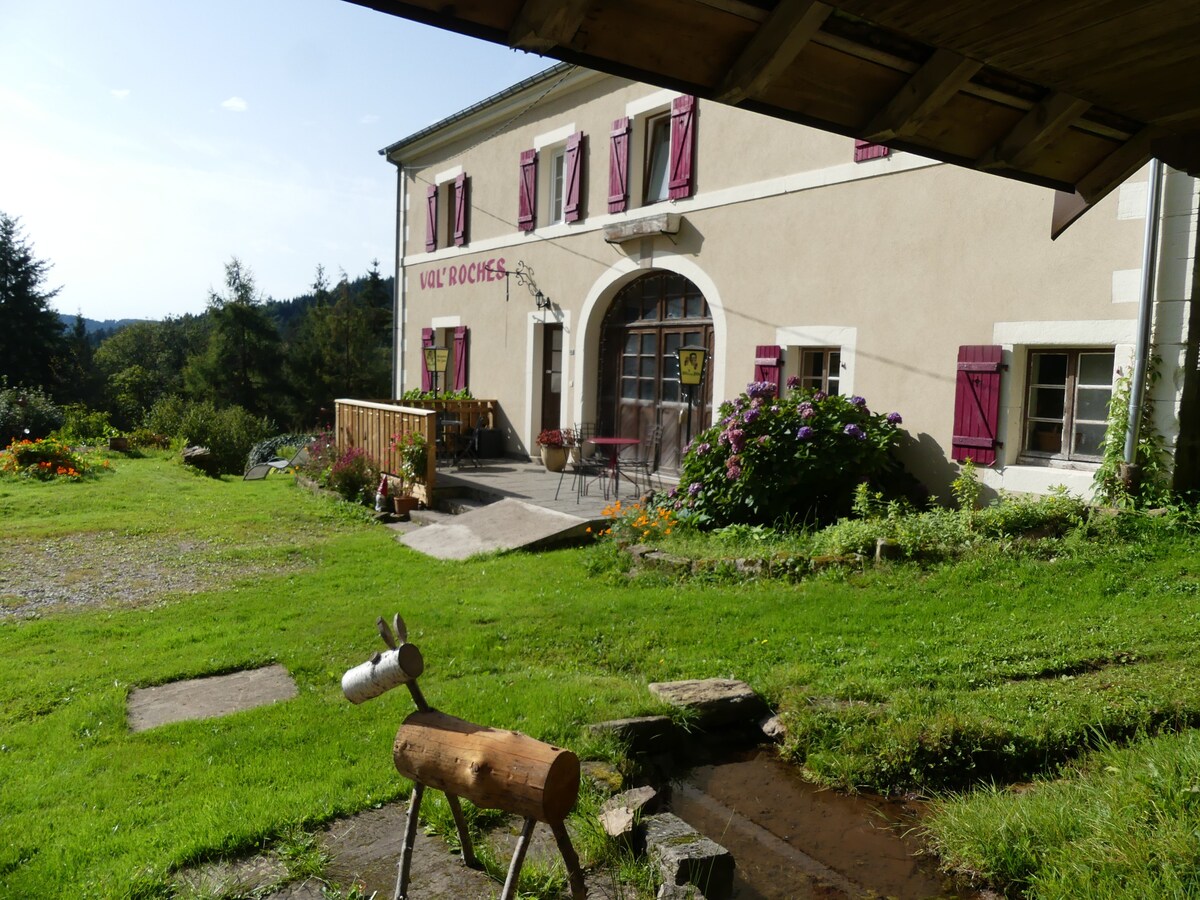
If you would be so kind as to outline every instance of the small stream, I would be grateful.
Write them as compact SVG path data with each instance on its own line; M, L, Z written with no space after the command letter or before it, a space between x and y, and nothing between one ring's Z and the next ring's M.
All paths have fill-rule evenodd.
M755 750L729 761L693 768L671 787L669 809L703 834L730 850L736 862L733 896L736 900L789 900L876 897L915 900L931 898L977 898L979 894L962 892L921 853L919 845L907 832L916 821L920 805L866 794L847 795L813 786L768 750Z

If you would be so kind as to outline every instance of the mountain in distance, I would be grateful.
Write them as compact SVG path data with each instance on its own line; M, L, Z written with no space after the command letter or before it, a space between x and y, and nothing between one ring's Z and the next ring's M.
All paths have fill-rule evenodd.
M127 318L121 319L107 319L103 321L82 317L85 329L85 333L89 336L99 332L114 333L124 327L138 322L151 320ZM60 312L59 317L63 324L65 329L69 332L75 327L76 314L66 314Z

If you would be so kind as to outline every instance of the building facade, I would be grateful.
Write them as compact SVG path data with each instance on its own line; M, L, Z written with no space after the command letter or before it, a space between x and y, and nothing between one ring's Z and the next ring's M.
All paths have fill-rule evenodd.
M1129 368L1136 342L1148 194L1146 172L1136 175L1053 243L1048 236L1053 195L1045 190L565 64L550 69L382 150L399 171L395 392L435 386L498 400L509 453L530 453L541 429L593 422L598 433L643 438L661 427L659 467L674 472L691 431L710 423L715 408L754 381L798 379L806 386L864 396L873 409L899 411L908 435L901 454L912 473L943 497L961 458L976 458L991 488L1041 492L1061 483L1080 495L1089 493L1114 383ZM1188 324L1193 305L1198 190L1196 180L1169 170L1165 180L1153 295L1153 340L1162 375L1149 389L1157 426L1172 452L1192 440ZM677 348L706 350L705 378L692 405L680 384ZM422 348L444 348L442 369L430 372Z

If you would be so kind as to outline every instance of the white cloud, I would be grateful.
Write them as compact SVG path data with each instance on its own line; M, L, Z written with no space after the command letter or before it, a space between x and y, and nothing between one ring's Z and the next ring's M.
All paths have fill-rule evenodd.
M375 114L366 114L360 120L360 124L366 125L377 124L380 120L380 116Z
M221 106L226 109L233 112L245 112L249 108L247 103L242 97L233 96L223 102Z
M116 99L122 101L128 98L131 92L129 89L111 89L110 94Z

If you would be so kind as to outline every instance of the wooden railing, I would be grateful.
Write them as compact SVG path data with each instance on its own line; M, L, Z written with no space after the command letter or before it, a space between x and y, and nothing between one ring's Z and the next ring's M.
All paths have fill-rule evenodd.
M427 400L411 400L397 401L409 407L417 409L433 410L444 413L447 417L456 419L468 428L473 427L481 414L487 419L485 427L490 429L495 427L495 418L498 407L497 401L484 399L429 399Z
M424 409L384 402L339 399L335 401L336 417L336 437L339 453L343 453L354 447L361 448L385 473L396 474L399 470L398 452L392 447L393 436L414 432L423 434L427 449L426 469L423 475L423 483L412 486L411 493L428 504L432 502L436 480L436 444L437 412L432 409Z

